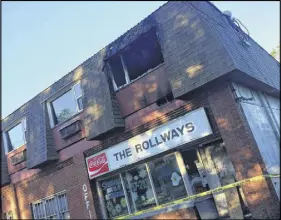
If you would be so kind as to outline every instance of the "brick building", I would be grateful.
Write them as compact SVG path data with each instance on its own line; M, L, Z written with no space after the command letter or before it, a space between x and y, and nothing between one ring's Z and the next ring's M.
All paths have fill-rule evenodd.
M280 170L280 95L280 64L240 28L231 17L221 12L211 2L178 2L166 3L135 26L59 80L2 120L1 197L3 218L25 219L54 218L88 219L121 217L140 218L235 218L276 219L280 217L280 187L279 178L262 178L225 191L183 202L174 202L182 198L248 178L266 174L278 174Z

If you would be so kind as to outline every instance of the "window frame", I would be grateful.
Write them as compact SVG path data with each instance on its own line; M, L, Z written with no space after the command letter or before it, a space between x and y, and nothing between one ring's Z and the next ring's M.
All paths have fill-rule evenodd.
M51 128L53 128L62 124L68 121L74 117L82 112L83 112L84 108L84 106L82 106L83 108L81 109L79 109L78 99L83 97L83 92L81 84L81 80L79 80L73 84L67 89L63 89L63 92L62 92L58 94L54 97L48 101L46 101L50 124ZM69 118L64 121L56 123L55 124L56 119L55 118L57 117L55 111L54 112L53 102L61 97L67 93L70 92L72 93L72 97L74 100L76 107L76 112ZM78 96L77 97L74 87L80 84L81 94L82 95Z
M48 200L54 199L56 204L56 207L55 207L57 219L61 219L61 214L68 212L69 214L69 207L67 201L67 196L66 191L63 191L52 195L30 203L30 205L32 212L32 219L38 219L38 215L35 210L35 205L41 203L43 206L43 210L44 218L42 219L48 219L54 215L47 215L46 205ZM67 206L67 210L61 211L60 209L60 205L58 199L59 195L60 196L62 195L65 197Z
M106 219L108 219L107 211L104 202L104 196L101 187L100 182L111 177L116 175L120 176L124 193L125 194L125 198L128 205L128 215L132 214L137 212L132 212L130 205L131 207L131 205L127 196L127 194L122 174L142 164L147 168L148 176L151 186L156 204L157 207L159 204L157 197L156 190L155 192L155 187L151 174L151 167L149 166L149 162L152 162L157 160L160 158L169 156L174 155L181 174L187 195L188 196L190 196L194 194L194 193L191 187L191 184L188 177L188 173L186 168L180 151L174 151L174 152L159 156L149 160L149 158L145 160L131 166L126 167L119 171L110 173L110 175L106 175L105 177L98 177L96 180L96 186L99 197L99 204L101 205L102 209L102 217ZM183 203L186 204L194 204L194 200L190 200L186 202ZM166 208L163 208L158 211L164 210ZM117 216L119 217L117 218L121 217L123 216ZM173 206L175 205L171 205L171 207Z
M161 63L152 69L149 70L138 77L136 79L130 80L129 74L127 69L125 61L123 59L121 54L119 54L120 58L122 62L123 70L124 70L125 78L126 83L118 87L115 81L114 76L111 65L107 60L107 66L110 73L110 77L113 85L114 91L116 92L126 87L136 81L144 77L153 71L164 65L164 61L163 63Z
M26 140L27 127L26 116L23 117L15 122L10 126L7 128L2 132L2 136L4 144L4 148L5 152L6 155L11 153L12 152L13 152L25 145L26 145L27 141ZM23 144L18 146L14 148L10 151L9 150L8 144L9 142L8 140L10 139L9 132L10 131L14 128L19 125L20 124L21 124L21 128L24 142Z
M132 80L130 78L130 74L129 74L127 66L123 56L124 53L123 52L130 44L127 46L119 52L115 54L117 55L115 56L119 56L124 73L124 76L126 83L120 86L117 86L117 85L114 78L114 74L112 70L112 67L110 63L110 58L111 57L107 58L106 65L108 69L109 73L113 86L115 92L119 91L120 90L134 82L145 76L156 69L165 64L165 63L164 59L163 62L154 67L155 68L150 69L146 72L136 78ZM163 57L163 51L160 39L159 38L159 32L157 28L155 30L156 37L159 44L162 55ZM144 33L140 36L135 41L139 40L139 38L146 34L150 31L153 31L154 27Z

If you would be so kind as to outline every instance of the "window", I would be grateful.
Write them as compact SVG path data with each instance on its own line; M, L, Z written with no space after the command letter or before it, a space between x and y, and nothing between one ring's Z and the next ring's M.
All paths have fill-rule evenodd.
M193 192L188 192L184 180L176 154L174 153L154 160L150 162L137 165L123 172L114 175L105 179L99 179L98 190L102 192L101 204L104 204L104 208L106 211L107 216L103 216L106 218L113 218L149 209L187 196Z
M118 175L111 177L100 182L100 183L102 190L103 195L105 200L105 204L107 215L111 218L119 216L128 214L128 210L127 203L125 197L124 191L122 185L121 179L119 175Z
M33 217L35 219L70 219L69 213L68 210L66 194L58 194L49 198L43 199L41 201L33 203L32 205Z
M121 53L114 55L108 60L108 65L111 72L113 76L113 83L115 90L135 80L151 70L155 68L164 62L164 61L160 45L158 41L157 34L155 29L151 29L146 33L144 34L131 44L126 47Z
M171 92L169 93L164 97L156 101L156 104L159 106L161 106L165 104L173 101L174 99L173 93Z
M152 177L154 184L159 204L162 204L187 196L187 192L186 192L182 176L177 163L175 155L173 154L174 155L169 155L162 158L160 158L150 163Z
M18 148L22 146L26 143L26 120L25 118L21 120L21 122L6 132L3 133L4 137L5 146L6 150L7 153Z
M201 192L209 190L209 188L207 184L207 181L205 171L200 155L198 151L198 150L193 149L195 150L189 150L182 153L182 157L186 166L187 171L189 175L188 175L191 186L194 193L201 193Z
M129 203L132 204L132 212L136 212L138 211L147 209L152 207L156 205L155 197L154 197L152 188L150 180L149 180L147 168L145 164L142 164L122 174L124 178L125 182L125 188L126 188L129 200Z
M72 87L72 89L62 95L50 103L51 109L52 118L53 118L52 124L55 125L63 122L67 120L77 113L83 110L82 97L82 92L81 87L79 82Z

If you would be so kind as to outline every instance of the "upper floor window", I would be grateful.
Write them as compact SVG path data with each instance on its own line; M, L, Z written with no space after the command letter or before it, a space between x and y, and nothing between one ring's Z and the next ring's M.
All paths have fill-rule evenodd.
M53 120L53 125L55 125L63 122L67 120L77 113L83 110L82 97L82 92L80 83L76 83L70 90L59 97L50 103L51 111L51 116Z
M6 132L3 133L4 137L5 146L6 150L7 153L18 148L22 146L26 143L26 119L24 118L16 125L12 128Z
M108 61L108 66L113 76L112 78L114 87L115 90L124 86L135 80L156 67L163 63L164 61L160 45L158 41L157 34L155 29L151 29L146 33L144 34L131 44L126 47L122 52L112 56Z
M169 93L164 97L156 101L156 103L158 106L162 106L166 104L167 103L169 103L173 101L174 99L173 93L171 92Z

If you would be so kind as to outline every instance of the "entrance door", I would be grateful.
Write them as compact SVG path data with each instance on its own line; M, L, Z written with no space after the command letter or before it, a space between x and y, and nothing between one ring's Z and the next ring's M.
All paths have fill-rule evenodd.
M218 142L199 149L188 150L181 153L185 164L193 192L195 194L229 184L235 182L234 169L224 149L222 142ZM233 188L226 191L219 192L196 200L195 205L202 219L228 218L235 219L243 219L243 210L246 206L241 199L237 188Z

